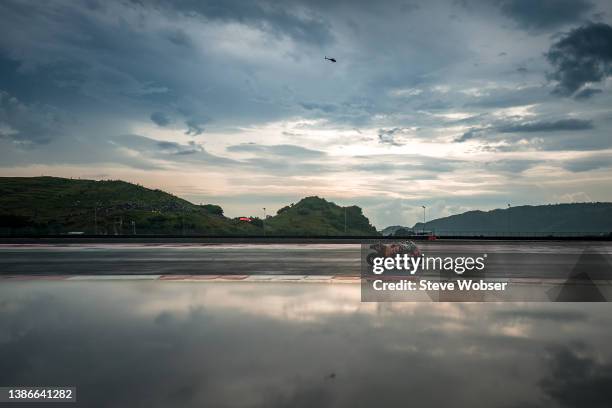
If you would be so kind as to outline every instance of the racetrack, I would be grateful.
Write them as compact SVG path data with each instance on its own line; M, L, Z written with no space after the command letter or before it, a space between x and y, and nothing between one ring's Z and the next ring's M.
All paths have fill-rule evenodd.
M55 275L59 274L100 275L186 274L191 275L207 274L230 275L250 274L325 275L360 275L360 245L350 244L206 244L97 244L12 245L8 244L0 245L0 274ZM592 279L612 279L610 268L612 257L612 242L580 242L538 241L528 242L472 241L435 241L417 243L426 256L482 256L486 254L488 276L499 276L541 278L566 278L578 262L587 268Z

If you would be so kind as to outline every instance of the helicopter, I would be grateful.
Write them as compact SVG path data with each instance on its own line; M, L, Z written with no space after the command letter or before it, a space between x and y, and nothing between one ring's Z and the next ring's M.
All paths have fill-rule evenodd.
M325 60L329 60L330 62L335 63L336 61L336 59L335 58L331 58L326 56L325 57L324 56Z

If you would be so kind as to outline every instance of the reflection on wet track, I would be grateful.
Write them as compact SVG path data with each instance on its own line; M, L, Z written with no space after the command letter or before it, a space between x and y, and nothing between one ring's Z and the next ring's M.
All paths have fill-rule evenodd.
M608 344L612 334L612 315L609 304L538 304L361 303L359 285L230 283L192 284L155 281L5 281L0 284L0 385L75 385L78 390L78 402L70 407L291 407L394 407L417 406L482 407L605 407L612 399L612 351Z

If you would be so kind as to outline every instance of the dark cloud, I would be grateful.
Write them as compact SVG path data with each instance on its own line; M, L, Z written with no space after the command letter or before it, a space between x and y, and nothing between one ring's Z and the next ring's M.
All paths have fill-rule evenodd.
M337 111L338 107L337 106L333 104L319 103L308 102L304 102L299 104L305 109L310 110L318 110L327 113L331 113Z
M465 132L459 137L455 139L455 142L464 142L472 139L479 138L482 134L484 130L485 129L474 128L472 128Z
M574 95L574 99L582 100L583 99L587 99L597 94L604 92L600 89L589 88L585 88L578 92Z
M612 156L600 154L596 154L588 157L577 159L567 161L562 164L564 168L573 172L582 172L605 168L612 168Z
M174 142L165 141L161 141L156 144L158 145L160 149L165 150L170 149L174 149L178 147L179 145L178 143Z
M540 31L557 27L561 25L574 22L578 20L587 12L591 10L593 6L590 2L583 0L542 0L538 1L528 0L510 0L501 3L501 9L504 14L516 21L519 26L524 29Z
M197 144L193 141L189 141L187 145L182 145L178 143L174 142L165 141L161 141L156 144L161 150L172 153L178 155L188 155L204 151L203 147Z
M313 158L322 157L326 155L324 152L305 148L300 146L287 144L279 145L264 145L252 143L245 143L237 145L230 146L225 150L232 152L239 152L262 153L280 156L292 157Z
M196 121L192 120L188 120L184 123L187 125L187 129L185 132L186 135L191 135L196 136L201 135L204 131L204 127L203 129L202 124Z
M255 66L261 68L261 61L247 56L244 51L239 53L244 59L237 61L206 34L213 36L224 30L223 20L215 20L215 24L202 25L201 16L176 11L168 7L155 7L153 3L110 1L93 10L82 3L63 3L18 2L10 1L0 2L0 12L3 34L0 38L0 87L9 84L18 96L27 93L36 100L47 98L70 111L104 113L121 109L123 120L130 121L135 117L165 110L169 105L189 121L187 132L194 135L201 134L204 111L224 126L266 121L281 114L258 101L265 97L273 101L277 96L264 74L259 87L244 85L255 78ZM284 39L263 37L255 41L258 48L262 42L277 44ZM201 48L193 47L192 32L206 38L198 43ZM198 25L213 32L198 33ZM288 72L278 68L273 75L278 80L278 72ZM239 47L240 41L230 41Z
M238 166L242 163L227 158L214 155L206 151L203 146L193 141L183 144L171 141L161 141L139 135L129 134L116 137L109 138L110 144L138 151L143 160L153 161L156 160L165 160L175 162L190 162L202 164L217 165L233 165Z
M580 131L593 129L593 125L590 120L574 119L561 119L563 120L551 121L535 121L520 123L515 123L502 126L497 129L498 132L503 133L547 132L568 131Z
M599 137L593 136L591 142L587 143L582 139L577 139L570 133L587 131L595 129L591 120L570 118L550 121L538 120L525 121L517 120L494 121L488 124L484 123L480 126L474 126L453 140L458 143L476 139L484 139L495 142L506 142L507 145L499 146L484 146L483 151L511 151L524 149L527 147L524 143L519 146L513 143L519 139L529 142L530 148L559 150L568 149L584 149L588 145L592 148L605 148L610 143L599 143ZM542 134L550 134L554 134L554 138L541 138ZM493 167L501 164L492 164Z
M151 122L152 121L157 125L161 127L164 127L171 123L171 120L169 116L162 112L155 112L150 115Z
M20 144L44 144L61 135L62 129L66 119L63 116L58 110L51 107L37 104L30 105L22 102L20 100L4 91L0 90L0 138L5 138Z
M237 0L209 0L205 1L189 0L170 1L166 0L160 0L156 3L161 7L190 16L199 16L212 21L235 22L251 26L281 36L285 36L297 41L319 46L331 43L333 39L333 35L327 23L317 15L304 7L294 7L287 2L282 6L273 1L252 1L247 3Z
M602 81L612 74L612 26L602 23L590 23L573 30L552 45L546 56L548 60L555 70L549 75L552 79L558 81L555 92L565 96L573 94L586 84Z

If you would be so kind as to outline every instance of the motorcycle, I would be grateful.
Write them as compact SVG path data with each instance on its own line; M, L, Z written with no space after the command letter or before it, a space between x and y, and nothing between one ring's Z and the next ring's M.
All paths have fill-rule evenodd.
M406 254L411 257L418 257L422 255L421 251L413 241L402 241L404 242L384 243L378 243L370 245L370 251L366 258L368 265L372 266L374 262L374 258L381 257L393 257L398 254L402 255Z

